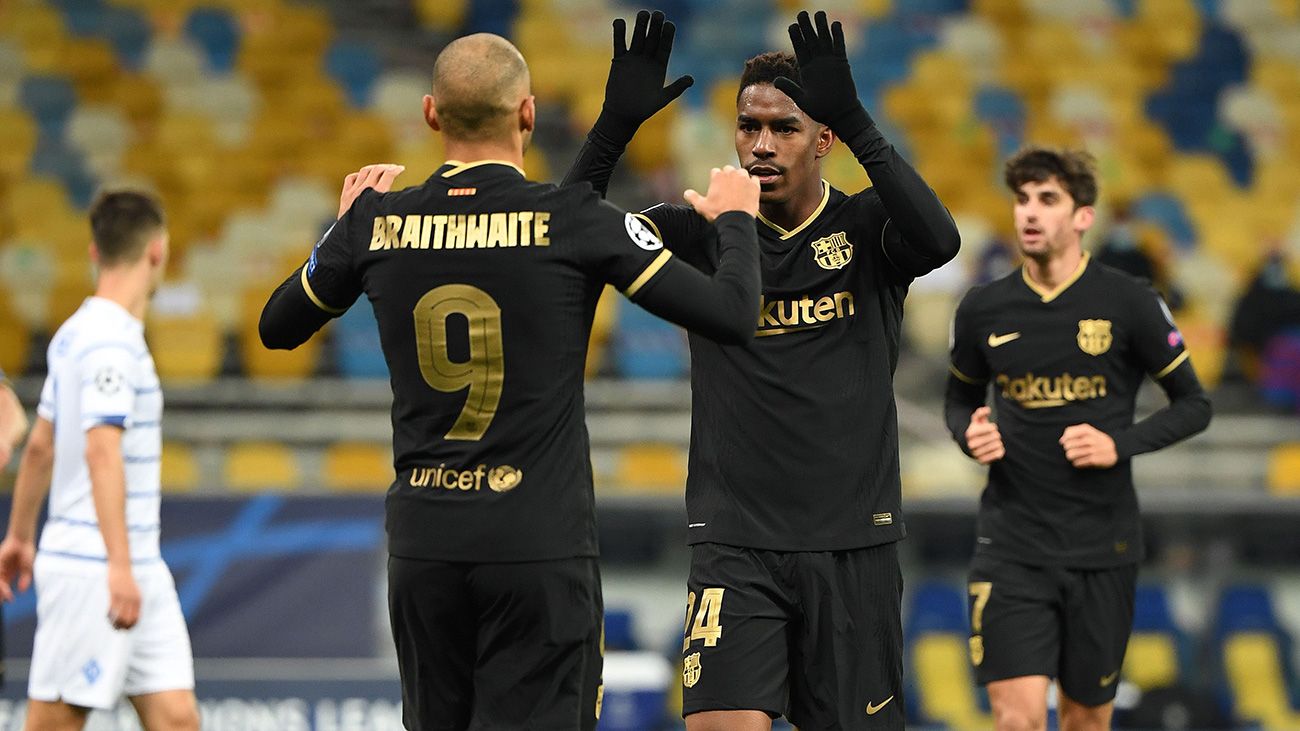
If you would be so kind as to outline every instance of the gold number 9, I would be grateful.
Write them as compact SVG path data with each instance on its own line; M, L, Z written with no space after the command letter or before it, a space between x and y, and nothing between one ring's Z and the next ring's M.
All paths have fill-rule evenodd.
M422 375L429 386L439 391L453 393L468 388L465 404L455 423L445 435L445 439L476 441L482 438L496 414L502 392L504 377L501 310L492 297L480 289L467 284L449 284L431 290L421 297L413 311L418 359ZM447 318L459 314L468 320L469 360L461 362L452 361L448 352Z

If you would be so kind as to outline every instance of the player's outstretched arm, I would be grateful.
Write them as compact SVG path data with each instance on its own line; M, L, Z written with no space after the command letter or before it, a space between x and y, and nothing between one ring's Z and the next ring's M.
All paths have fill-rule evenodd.
M716 226L719 238L719 264L711 278L663 251L664 264L660 272L635 294L634 300L653 313L724 344L743 344L752 338L755 333L761 290L756 222L760 190L758 181L743 170L729 166L713 170L707 195L687 190L684 198L703 216Z
M309 260L295 271L272 293L263 309L259 322L259 336L265 348L291 350L305 342L327 322L345 312L358 295L350 268L351 255L347 233L352 216L350 212L357 199L369 188L381 193L390 191L396 178L405 168L399 165L378 164L366 166L345 177L340 199L339 217L316 245ZM344 294L337 295L331 290L341 290Z
M626 38L626 24L622 18L613 21L613 54L602 109L585 143L561 185L583 181L590 182L603 197L617 161L639 127L678 97L693 84L693 78L687 74L664 86L675 35L675 25L659 11L650 12L643 10L637 14L630 40Z
M858 97L846 51L842 27L838 21L829 25L825 11L818 11L813 19L803 10L788 28L801 75L800 84L783 76L773 83L812 118L829 127L850 149L868 174L898 234L886 239L886 252L894 266L908 276L920 276L942 265L956 256L961 238L952 218L930 187L882 135Z
M32 429L21 458L15 484L7 533L0 547L0 600L12 601L15 582L19 592L24 592L31 586L32 570L36 549L36 524L41 505L49 489L54 458L54 438L52 422L39 416Z

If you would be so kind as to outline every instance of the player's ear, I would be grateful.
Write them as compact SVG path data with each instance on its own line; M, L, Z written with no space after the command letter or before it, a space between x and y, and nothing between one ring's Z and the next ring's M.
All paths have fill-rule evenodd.
M536 117L535 96L529 95L521 101L519 109L519 117L520 131L526 133L531 133L535 127Z
M100 253L96 244L92 241L88 247L89 257L92 264L96 269L101 268L101 262Z
M165 267L167 261L169 245L169 236L166 230L162 230L153 238L149 242L147 246L147 253L151 267L156 269Z
M833 146L836 138L834 134L828 126L821 125L818 134L816 149L816 158L820 159L829 153Z
M436 103L434 97L430 95L424 95L423 100L423 111L425 120L428 126L433 130L437 132L441 132L441 126L437 118Z
M1092 206L1081 206L1074 211L1073 218L1074 228L1081 233L1091 228L1095 220L1095 208Z

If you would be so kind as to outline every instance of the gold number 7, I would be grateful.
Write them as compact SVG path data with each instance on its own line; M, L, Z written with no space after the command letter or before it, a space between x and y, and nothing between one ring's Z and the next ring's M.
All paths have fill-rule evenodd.
M482 290L467 284L449 284L432 289L420 298L413 311L419 367L426 383L438 391L452 393L469 388L464 407L445 438L451 440L477 441L482 438L496 414L502 393L504 378L504 361L501 310L492 297ZM448 350L447 319L453 315L463 315L468 321L469 359L461 362L452 361Z

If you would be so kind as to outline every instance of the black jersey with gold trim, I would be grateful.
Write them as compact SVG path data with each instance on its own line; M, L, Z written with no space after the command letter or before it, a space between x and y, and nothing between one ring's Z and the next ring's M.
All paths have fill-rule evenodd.
M1133 425L1138 389L1147 375L1159 381L1182 369L1199 390L1180 334L1167 307L1154 291L1129 275L1091 260L1085 254L1075 274L1054 291L1045 291L1020 270L987 285L971 289L959 306L953 323L952 375L965 383L991 386L996 420L1007 454L991 465L979 512L977 552L1030 564L1054 564L1080 568L1102 568L1140 561L1144 547L1129 457L1121 435ZM1066 427L1086 423L1116 438L1120 460L1108 469L1074 468L1059 441Z
M802 225L787 231L760 216L759 233L763 294L752 343L729 347L691 334L692 428L686 496L689 540L784 551L841 550L894 542L906 535L901 508L897 423L892 381L898 356L903 301L911 279L891 264L883 241L896 231L873 188L849 196L825 183L822 203ZM642 213L673 253L707 273L717 267L717 238L689 207L661 204Z
M318 306L333 313L346 308L364 292L373 305L395 397L392 411L395 479L386 496L390 553L404 557L476 562L536 560L597 555L588 435L584 421L583 370L596 302L606 282L631 295L647 285L670 256L638 219L603 201L586 185L564 187L530 182L510 163L445 164L421 185L383 195L367 189L318 244L300 276L303 288Z

